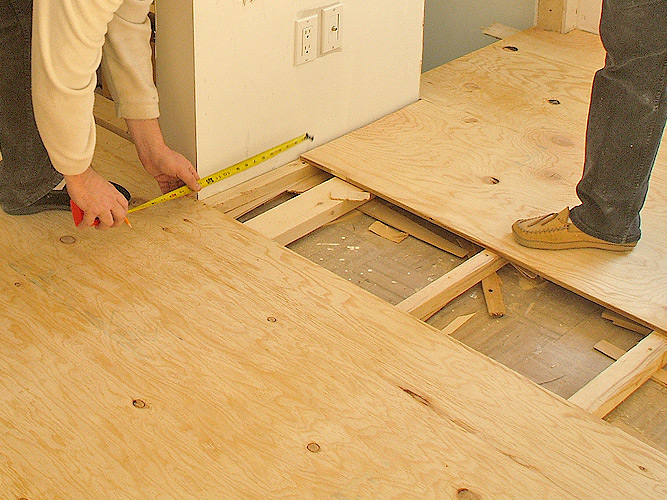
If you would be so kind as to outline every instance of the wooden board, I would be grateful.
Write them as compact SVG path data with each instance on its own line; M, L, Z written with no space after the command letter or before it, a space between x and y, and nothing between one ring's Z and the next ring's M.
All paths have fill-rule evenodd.
M602 65L604 52L596 35L575 31L567 35L528 30L423 75L421 101L304 155L305 159L346 180L461 235L565 287L655 329L667 330L667 187L667 159L665 147L658 158L642 218L644 236L635 250L626 255L615 255L594 249L553 252L527 249L515 243L510 230L512 221L577 205L575 187L581 176L588 102L594 70ZM505 50L510 45L519 51Z
M653 332L628 351L609 367L571 397L569 401L600 417L604 417L662 368L667 362L667 338L660 334Z
M0 494L1 498L221 499L354 498L543 500L664 498L667 493L667 457L417 320L203 204L188 197L148 209L133 217L134 229L76 232L67 212L23 217L0 216L0 331ZM99 141L107 147L94 161L102 171L128 157L114 176L139 197L149 196L156 187L138 168L129 144L102 130Z
M360 205L370 199L370 195L336 178L332 178L298 196L287 201L251 219L245 223L250 228L283 245L287 245L324 225L353 210Z
M415 293L398 304L397 308L425 321L436 313L451 301L505 265L506 261L501 257L488 251L483 251L464 262L446 274Z

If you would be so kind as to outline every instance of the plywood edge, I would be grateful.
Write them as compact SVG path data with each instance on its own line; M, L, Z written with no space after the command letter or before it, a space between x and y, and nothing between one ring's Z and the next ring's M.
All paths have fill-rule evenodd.
M513 35L519 32L520 30L496 22L491 25L487 27L482 28L482 32L487 35L497 39L501 40L508 37Z
M667 338L660 334L654 332L646 337L609 367L571 397L568 400L596 416L604 417L623 401L639 387L661 369L667 361Z

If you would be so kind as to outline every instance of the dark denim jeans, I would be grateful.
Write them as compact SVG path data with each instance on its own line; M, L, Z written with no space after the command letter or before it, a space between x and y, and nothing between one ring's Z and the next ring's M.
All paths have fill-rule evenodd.
M9 213L29 205L45 195L62 180L62 176L52 166L37 129L33 113L31 91L31 54L32 0L0 0L0 149L3 158L0 164L0 206Z
M667 119L667 0L604 0L600 32L607 54L605 67L596 74L593 85L586 140L586 156L583 176L576 190L582 204L571 210L571 219L578 228L588 234L613 243L634 242L640 239L640 211L645 202L650 177Z

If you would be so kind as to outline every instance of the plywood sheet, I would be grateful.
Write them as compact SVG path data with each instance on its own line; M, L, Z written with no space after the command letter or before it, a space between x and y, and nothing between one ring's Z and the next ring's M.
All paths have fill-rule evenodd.
M604 52L596 35L576 31L566 35L530 30L504 40L423 75L422 100L361 129L306 154L304 158L342 178L456 232L565 287L656 329L667 330L667 167L666 150L659 155L642 219L644 236L637 248L628 255L616 255L597 250L550 252L523 248L514 242L510 228L514 220L577 205L575 186L581 176L588 102L594 71L603 65Z
M410 499L658 499L667 495L667 457L428 326L194 199L181 199L135 214L134 229L76 232L67 212L13 218L0 213L0 450L0 494L1 498L110 499L148 498L171 499L393 498ZM105 148L94 161L101 171L124 165L114 176L139 196L150 196L154 187L140 170L128 144L103 130L99 141Z

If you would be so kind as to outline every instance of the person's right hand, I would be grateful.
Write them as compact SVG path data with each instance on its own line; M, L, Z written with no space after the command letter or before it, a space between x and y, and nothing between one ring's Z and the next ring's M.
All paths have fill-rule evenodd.
M120 226L125 220L128 209L128 203L124 196L111 184L97 173L94 169L90 167L79 175L66 175L65 178L68 192L71 198L84 213L84 218L78 229L85 229L94 225L95 219L99 219L99 223L96 227L103 230Z

